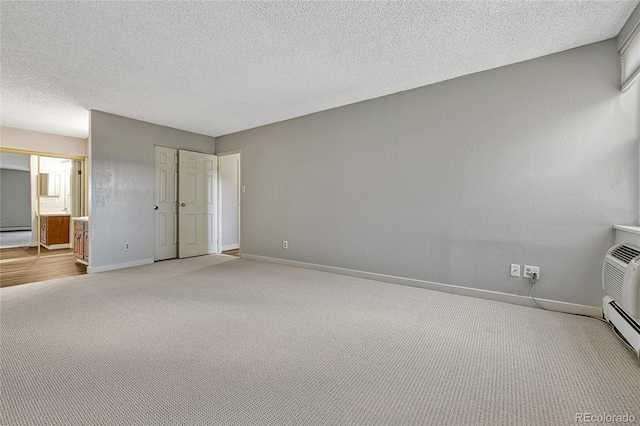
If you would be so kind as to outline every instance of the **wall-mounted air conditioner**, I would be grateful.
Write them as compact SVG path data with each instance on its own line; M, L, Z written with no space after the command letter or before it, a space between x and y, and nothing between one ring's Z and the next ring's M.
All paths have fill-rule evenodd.
M602 275L602 287L608 296L603 299L603 312L605 317L640 356L640 315L639 311L640 301L640 249L627 244L618 244L608 250L604 260Z

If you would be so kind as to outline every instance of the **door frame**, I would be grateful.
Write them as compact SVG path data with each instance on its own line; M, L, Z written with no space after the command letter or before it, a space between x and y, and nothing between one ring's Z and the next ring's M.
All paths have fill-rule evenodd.
M242 234L241 219L242 201L243 195L241 190L243 186L242 183L242 149L221 152L216 154L218 157L218 228L219 242L218 247L219 253L222 253L221 249L222 247L222 189L221 191L222 180L220 176L222 157L238 154L239 155L238 162L238 184L237 182L238 206L237 220L238 228L238 243L240 254L242 254Z
M81 197L83 201L81 204L83 211L79 214L84 215L89 215L88 208L88 195L89 197L88 187L89 177L87 171L88 156L84 156L70 155L44 152L2 147L0 147L0 152L38 156L38 162L37 173L38 177L36 181L37 211L37 257L39 257L41 246L40 242L41 238L40 231L40 220L41 216L40 211L40 157L62 158L63 159L78 160L83 162L82 176L83 186Z

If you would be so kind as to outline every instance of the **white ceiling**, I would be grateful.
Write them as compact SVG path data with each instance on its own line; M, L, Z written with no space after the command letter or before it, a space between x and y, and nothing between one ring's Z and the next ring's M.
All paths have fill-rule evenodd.
M1 125L77 137L88 137L88 109L94 109L212 136L222 135L538 57L615 37L639 1L587 1L357 2L1 2L1 93Z

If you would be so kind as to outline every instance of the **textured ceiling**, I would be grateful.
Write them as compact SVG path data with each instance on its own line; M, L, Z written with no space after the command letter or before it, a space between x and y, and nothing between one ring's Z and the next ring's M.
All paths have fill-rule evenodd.
M425 85L577 47L615 37L639 1L594 1L356 2L1 2L0 28L1 125L85 138L88 133L88 109L95 109L207 135L217 136Z

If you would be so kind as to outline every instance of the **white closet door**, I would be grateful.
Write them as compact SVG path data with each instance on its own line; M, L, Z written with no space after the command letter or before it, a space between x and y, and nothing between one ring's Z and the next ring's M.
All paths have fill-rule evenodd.
M182 258L218 252L217 241L217 159L215 155L198 153L179 149L178 218L178 229L179 233L178 246L178 257Z
M176 258L178 253L177 216L177 185L178 163L178 149L155 146L155 206L154 204L155 215L154 259L157 261L167 259Z

